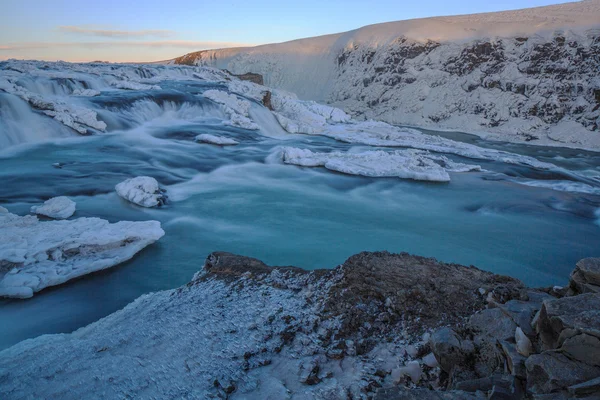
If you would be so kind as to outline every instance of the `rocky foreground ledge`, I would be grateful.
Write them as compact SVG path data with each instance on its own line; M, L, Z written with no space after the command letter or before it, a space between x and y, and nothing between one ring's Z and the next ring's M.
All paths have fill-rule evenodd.
M363 399L533 399L598 398L600 382L600 259L580 260L567 289L530 290L517 280L476 269L405 254L359 253L334 270L305 271L294 267L270 267L256 259L218 252L210 254L201 270L187 286L143 296L122 310L71 334L41 336L0 352L0 398L128 398Z

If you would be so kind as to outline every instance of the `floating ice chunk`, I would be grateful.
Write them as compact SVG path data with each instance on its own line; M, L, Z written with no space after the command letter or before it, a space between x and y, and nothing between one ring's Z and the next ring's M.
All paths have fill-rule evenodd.
M72 93L72 95L77 96L92 97L100 95L101 92L96 90L90 89L75 89Z
M154 178L146 176L140 176L138 177L128 179L116 185L115 189L118 195L126 200L143 207L153 207L163 205L166 201L167 196L164 194L164 190L160 188L158 182Z
M390 152L380 151L369 151L358 153L343 153L339 152L323 153L315 153L309 150L288 147L283 149L283 161L288 164L309 167L315 167L322 166L328 169L348 174L372 177L397 177L416 180L442 182L451 181L447 171L454 172L477 171L481 169L479 166L456 163L443 156L431 154L425 151L407 150Z
M373 146L400 147L405 147L431 151L441 153L453 154L468 158L497 161L512 164L525 165L540 169L556 169L557 167L553 164L542 162L532 157L491 149L480 147L470 144L447 139L439 136L427 135L415 129L407 128L399 128L383 122L368 121L349 124L341 124L332 126L321 134L344 142L362 144Z
M224 106L225 112L230 116L230 121L226 121L227 124L240 127L251 130L257 130L260 128L249 117L249 112L251 105L248 100L242 99L235 95L219 90L208 90L202 93L202 96Z
M55 221L41 222L34 216L21 217L10 213L0 213L0 280L0 297L27 298L46 287L58 285L78 277L100 270L106 269L128 260L145 247L161 238L164 234L158 221L131 222L123 221L113 224L98 218L83 218L67 221Z
M67 197L63 196L58 196L45 201L43 205L39 206L31 206L31 212L39 215L43 215L51 218L58 219L66 219L70 217L74 214L76 207L76 203Z
M532 187L546 188L558 191L591 194L596 195L600 195L600 187L595 187L582 182L559 180L525 180L513 179L512 181L516 183Z
M8 213L8 210L5 208L1 206L0 207L0 214L4 213Z
M131 90L159 90L162 88L157 85L152 85L144 84L136 82L123 80L125 81L115 81L111 82L112 86L118 89Z
M200 134L195 137L195 141L200 142L224 146L227 145L236 145L240 143L230 138L208 134Z

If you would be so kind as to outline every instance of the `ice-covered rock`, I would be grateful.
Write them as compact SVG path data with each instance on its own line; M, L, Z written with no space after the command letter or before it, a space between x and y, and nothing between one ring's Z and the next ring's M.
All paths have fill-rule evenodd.
M65 196L58 196L50 199L44 202L43 205L31 207L31 212L40 215L46 216L55 219L66 219L72 216L75 212L76 207L76 203Z
M124 199L137 205L144 207L153 207L165 204L167 197L165 194L165 190L161 189L156 179L146 176L141 176L128 179L116 185L115 188L118 195Z
M251 105L248 100L240 98L234 94L230 94L221 90L208 90L202 93L202 96L222 105L225 111L229 115L230 120L225 122L228 124L246 129L253 130L259 129L258 125L253 122L249 117L249 112Z
M72 93L72 95L77 96L90 97L99 96L101 92L97 90L91 89L75 89Z
M230 145L236 145L240 143L235 140L226 137L207 134L200 134L195 137L195 141L205 143L219 145L223 146Z
M480 166L456 163L443 156L431 154L425 151L413 150L406 150L389 152L381 151L367 151L359 153L344 153L340 152L318 153L310 151L312 150L284 147L282 153L284 163L308 167L315 167L322 166L331 170L348 174L375 177L397 177L416 180L442 182L450 181L449 172L480 171Z
M159 90L162 88L157 85L152 85L144 84L136 82L124 80L125 81L116 81L112 82L112 86L118 89L133 90Z
M97 271L109 268L128 260L145 247L161 238L164 234L158 221L133 222L123 221L111 224L108 221L96 218L81 218L73 220L40 222L35 216L19 216L9 213L0 213L0 297L31 298L34 293L50 286L59 285L75 278Z
M483 285L510 285L512 280L483 271L405 254L363 253L353 256L341 266L332 270L306 271L292 267L272 268L256 259L216 251L208 256L203 269L187 284L177 289L145 295L123 309L71 334L47 335L22 342L0 353L0 369L3 373L0 397L39 398L68 398L87 398L100 391L110 397L142 397L150 391L155 398L181 398L193 393L193 398L251 398L255 399L308 398L372 398L378 387L390 386L390 372L397 366L405 366L397 373L428 386L435 378L435 373L422 373L419 362L406 359L400 352L404 347L421 341L420 327L461 322L466 314L485 306L481 298L468 295ZM391 307L396 311L383 320L379 317ZM413 334L404 329L407 320L415 330Z

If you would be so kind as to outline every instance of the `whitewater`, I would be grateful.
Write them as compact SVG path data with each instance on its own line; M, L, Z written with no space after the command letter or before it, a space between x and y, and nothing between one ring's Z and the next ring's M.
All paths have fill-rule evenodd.
M81 64L10 61L0 62L0 206L21 217L51 198L64 195L76 204L75 214L66 221L87 217L100 218L110 223L159 221L165 236L123 264L39 291L31 299L0 299L0 349L42 334L70 332L117 311L144 293L177 287L189 281L211 251L219 250L256 257L272 265L294 265L310 269L325 268L342 263L349 255L366 250L405 251L514 276L533 286L564 285L573 265L580 259L596 255L600 238L600 154L581 150L493 142L458 132L441 132L396 126L376 121L355 121L340 109L298 99L293 94L241 81L219 70L206 67ZM161 207L141 207L122 197L114 187L140 175L154 178L168 197ZM7 241L15 232L0 225L0 241ZM39 227L57 223L40 217ZM0 280L7 273L0 265Z

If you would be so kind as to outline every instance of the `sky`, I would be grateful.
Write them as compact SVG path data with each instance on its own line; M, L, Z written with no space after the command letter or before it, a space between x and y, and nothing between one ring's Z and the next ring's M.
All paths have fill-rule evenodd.
M418 0L297 0L211 0L0 0L0 60L12 58L25 59L80 61L142 62L166 60L194 51L215 48L258 45L346 31L376 23L433 16L466 14L534 7L560 3L560 0Z

